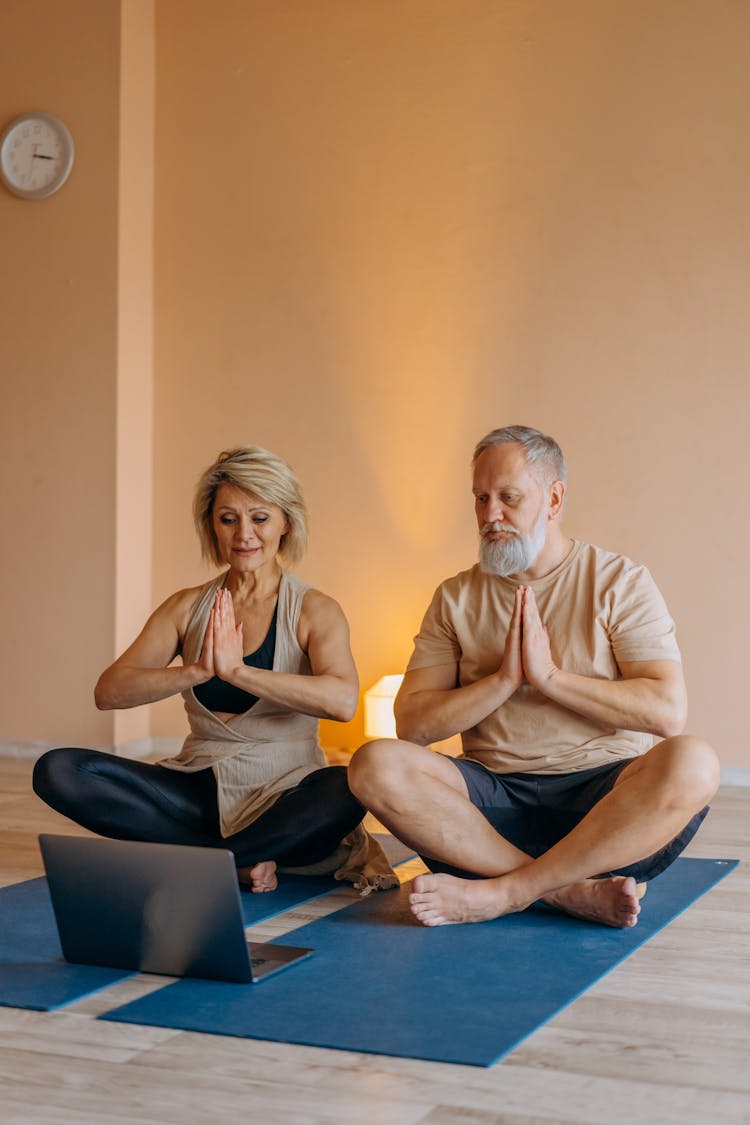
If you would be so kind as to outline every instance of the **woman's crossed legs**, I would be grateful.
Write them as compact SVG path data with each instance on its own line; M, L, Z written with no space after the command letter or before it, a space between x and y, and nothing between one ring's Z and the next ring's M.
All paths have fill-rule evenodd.
M243 873L255 890L271 890L276 886L275 863L298 867L315 864L335 851L341 840L359 824L366 810L349 791L345 767L324 767L308 775L297 786L281 794L272 807L246 828L226 838L220 834L216 781L211 768L188 773L91 750L61 747L47 752L35 763L33 789L49 806L93 832L112 838L198 846L223 847L233 852L237 867L251 870Z

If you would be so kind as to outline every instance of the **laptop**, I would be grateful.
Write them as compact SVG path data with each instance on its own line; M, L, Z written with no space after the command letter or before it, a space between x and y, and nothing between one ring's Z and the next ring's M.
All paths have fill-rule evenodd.
M39 842L64 958L70 962L170 975L240 982L258 982L312 954L312 949L246 941L238 880L232 853L224 849L45 834L39 835Z

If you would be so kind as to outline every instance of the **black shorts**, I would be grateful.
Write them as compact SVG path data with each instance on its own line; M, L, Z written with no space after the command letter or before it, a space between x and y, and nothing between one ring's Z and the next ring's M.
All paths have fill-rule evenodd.
M470 799L499 834L528 855L538 857L567 835L612 788L621 771L634 759L627 759L591 769L564 774L515 773L496 774L474 760L453 758L467 785ZM696 814L675 838L657 852L633 864L615 871L597 873L601 875L631 875L639 882L651 880L661 873L680 855L697 831L708 811L708 806ZM465 876L469 874L422 857L429 868Z

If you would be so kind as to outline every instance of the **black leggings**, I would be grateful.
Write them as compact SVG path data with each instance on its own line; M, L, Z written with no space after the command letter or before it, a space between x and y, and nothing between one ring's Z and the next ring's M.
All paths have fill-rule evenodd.
M306 776L297 786L282 793L272 806L249 826L229 837L220 836L215 775L210 768L188 773L87 749L59 748L48 751L36 763L33 776L33 791L51 807L87 829L110 838L226 848L233 852L238 868L270 860L294 867L315 864L335 851L342 839L360 823L366 810L349 791L345 766L324 767Z

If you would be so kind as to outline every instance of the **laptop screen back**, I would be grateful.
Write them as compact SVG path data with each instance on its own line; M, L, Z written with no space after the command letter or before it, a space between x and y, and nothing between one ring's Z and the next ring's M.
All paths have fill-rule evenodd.
M45 834L39 838L63 952L67 961L179 976L192 976L248 982L252 977L233 857L228 850Z

